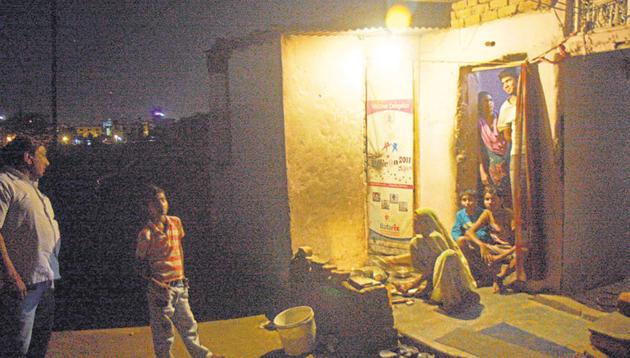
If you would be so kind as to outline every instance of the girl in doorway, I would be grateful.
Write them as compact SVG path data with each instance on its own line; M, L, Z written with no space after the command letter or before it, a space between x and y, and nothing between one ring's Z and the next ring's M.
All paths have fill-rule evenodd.
M479 170L481 181L484 186L493 185L506 193L510 193L509 164L509 144L498 129L498 118L495 111L493 97L487 92L483 91L478 93L478 125L481 142L481 159L479 165ZM510 206L511 200L508 196L505 205Z
M466 235L457 243L471 264L478 280L486 282L488 276L492 281L493 288L495 293L502 292L504 287L503 282L506 276L515 269L514 220L512 211L503 206L502 193L492 186L487 186L484 190L483 200L485 209L475 223L466 231ZM476 234L481 227L486 227L489 234L489 239L483 240Z

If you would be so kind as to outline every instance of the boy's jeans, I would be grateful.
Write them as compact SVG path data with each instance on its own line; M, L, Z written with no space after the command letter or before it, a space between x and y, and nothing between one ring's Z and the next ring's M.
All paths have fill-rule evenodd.
M188 351L193 358L204 357L210 355L208 349L200 344L196 321L190 308L188 298L189 298L188 289L183 283L173 286L167 290L153 283L149 283L147 289L147 296L149 308L150 322L155 353L156 357L161 358L165 357L172 358L171 349L174 339L173 324L176 327Z
M55 305L52 281L46 281L27 286L27 296L22 300L17 297L17 292L11 287L5 287L0 290L0 301L1 305L0 314L0 357L45 357L54 321L54 311Z

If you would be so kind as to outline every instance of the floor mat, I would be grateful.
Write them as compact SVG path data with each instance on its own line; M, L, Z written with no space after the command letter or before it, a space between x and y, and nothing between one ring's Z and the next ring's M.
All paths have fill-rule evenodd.
M439 338L435 341L439 343L479 357L485 357L490 356L515 358L524 357L528 358L549 357L551 356L514 344L465 328L458 328Z
M478 332L501 340L513 344L556 357L568 356L572 356L576 353L568 348L537 336L503 322L501 323L487 328Z

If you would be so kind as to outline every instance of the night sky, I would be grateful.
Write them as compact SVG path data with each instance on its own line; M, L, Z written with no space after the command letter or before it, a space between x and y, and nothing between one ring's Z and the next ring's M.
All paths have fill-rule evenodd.
M388 0L312 0L176 1L83 1L57 0L58 32L57 40L58 52L58 119L60 124L98 123L108 118L132 121L140 117L148 119L151 108L161 106L168 117L177 118L208 111L207 90L208 83L204 51L210 48L217 37L242 36L256 30L269 29L271 25L299 25L314 26L333 23L339 24L362 16L376 18L384 16ZM0 4L0 113L8 116L20 110L50 114L51 51L50 2L46 0L2 0Z

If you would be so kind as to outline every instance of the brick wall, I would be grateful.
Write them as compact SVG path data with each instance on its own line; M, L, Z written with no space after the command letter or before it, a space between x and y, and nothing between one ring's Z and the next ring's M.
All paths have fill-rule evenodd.
M498 19L512 16L517 14L540 10L548 9L554 5L557 0L460 0L452 4L451 13L451 27L458 28L472 26Z
M324 345L329 353L335 353L333 357L360 358L377 356L379 351L396 346L398 332L394 327L393 311L388 290L383 284L361 289L357 289L348 282L350 271L337 270L335 265L324 264L324 260L312 254L312 248L300 247L290 262L289 280L290 292L283 295L289 298L289 306L307 305L314 309L318 341Z

